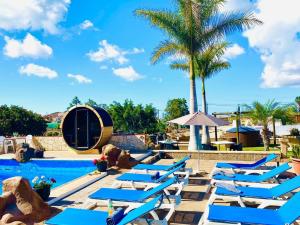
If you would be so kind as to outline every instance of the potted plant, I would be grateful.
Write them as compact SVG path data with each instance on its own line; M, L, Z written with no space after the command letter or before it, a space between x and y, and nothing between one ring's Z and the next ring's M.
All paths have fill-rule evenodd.
M45 201L47 201L49 198L51 190L51 188L56 181L54 178L49 179L44 176L38 177L40 176L36 176L32 181L33 185L33 189L34 189L36 193L38 193L41 198Z
M98 159L94 159L93 162L96 167L97 167L98 171L102 172L106 172L107 170L108 165L107 158L104 154L101 154L100 158Z
M294 145L292 148L292 160L293 168L296 174L299 175L300 175L300 145Z

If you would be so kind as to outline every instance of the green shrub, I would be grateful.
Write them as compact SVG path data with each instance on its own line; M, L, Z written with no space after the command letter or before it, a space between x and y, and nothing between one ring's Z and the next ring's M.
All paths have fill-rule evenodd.
M299 130L296 128L292 128L290 131L290 135L293 136L299 136L300 134Z
M300 145L295 145L293 146L292 147L292 158L300 159Z

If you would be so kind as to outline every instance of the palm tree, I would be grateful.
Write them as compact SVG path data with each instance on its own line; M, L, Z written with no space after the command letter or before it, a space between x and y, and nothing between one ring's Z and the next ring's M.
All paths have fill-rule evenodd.
M226 34L241 30L246 27L247 28L254 24L261 23L251 13L245 12L239 12L237 13L231 12L224 14L219 14L219 9L226 0L174 0L177 10L173 12L166 10L150 10L140 9L135 11L136 15L142 16L151 22L151 24L165 32L168 38L160 43L153 53L151 62L154 64L168 56L179 54L185 56L188 60L189 66L190 88L190 113L198 112L197 103L195 77L195 70L194 59L197 53L205 48L211 43L218 39L223 38ZM189 149L199 149L201 144L199 136L199 131L197 126L190 126L190 136Z
M269 131L268 126L269 124L274 122L275 119L280 119L286 122L291 121L292 121L292 114L291 107L289 106L281 106L277 101L276 103L274 100L270 100L263 104L259 102L254 102L250 105L245 105L245 109L247 112L245 117L249 117L254 124L257 124L262 126L262 136L265 150L267 151L269 150L270 142Z
M221 71L230 67L230 63L226 61L222 58L228 45L226 42L224 42L211 45L206 49L202 52L198 52L194 60L196 77L201 78L202 88L201 92L202 94L202 112L207 114L207 103L206 99L205 80L210 78L214 75ZM207 126L203 126L202 131L202 144L209 144L210 142L209 130ZM174 61L171 65L171 69L179 69L187 71L188 69L188 64Z

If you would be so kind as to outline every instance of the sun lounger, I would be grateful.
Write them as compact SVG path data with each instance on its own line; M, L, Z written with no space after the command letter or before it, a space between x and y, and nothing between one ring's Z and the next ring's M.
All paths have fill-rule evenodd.
M276 154L273 153L259 160L254 163L244 164L246 163L227 163L221 162L217 163L215 167L211 173L211 176L217 172L221 170L223 171L228 170L232 172L232 173L243 172L246 174L253 173L253 172L258 173L266 172L266 170L265 169L261 169L259 168L266 165L266 163L270 162L278 157Z
M140 190L121 189L107 188L101 188L97 191L90 195L88 199L85 204L89 205L89 207L103 206L107 206L109 200L111 200L114 206L124 206L128 207L127 210L130 210L139 207L147 200L158 195L164 194L164 190L173 184L177 182L175 177L166 181L154 188L146 191ZM168 211L168 214L166 215L167 221L171 217L175 210L175 207L180 203L181 199L180 193L176 196L170 196L165 194L165 201L160 206L160 208ZM183 189L183 183L182 186Z
M66 210L45 222L49 225L103 225L108 224L107 221L108 217L108 213L104 211L88 210L84 209L68 208ZM149 213L153 216L155 221L150 224L167 224L167 220L159 220L158 215L153 211L159 206L161 199L162 201L162 196L158 196L152 200L133 210L123 215L119 215L114 224L117 225L122 225L129 224L133 222L137 224L146 224L150 220L144 221L146 220L140 218Z
M161 175L158 173L154 175L152 174L141 174L129 173L125 173L120 176L116 178L116 180L113 185L113 187L122 188L120 187L126 186L135 189L138 187L144 187L145 189L146 190L157 186L162 182L163 182L171 176L172 177L177 177L178 181L170 186L171 187L177 189L177 193L174 195L178 195L179 192L181 192L182 184L186 185L188 182L189 177L189 173L186 173L184 177L180 178L175 175L175 173L179 171L183 168L184 164L182 164L167 172Z
M216 201L214 200L233 201L239 203L241 207L246 207L245 203L249 202L257 204L259 208L264 208L270 206L280 206L285 203L286 199L287 199L291 196L291 192L299 188L300 188L300 175L291 179L287 180L282 183L270 188L255 187L233 186L233 189L229 188L225 186L220 187L218 186L214 189L209 199L208 204L212 204Z
M163 171L169 171L182 164L185 164L188 159L189 161L190 157L191 156L186 156L175 163L170 165L162 165L144 164L139 164L133 167L132 169L133 171L140 170L144 170Z
M233 185L238 184L250 185L254 183L258 183L261 184L268 181L272 180L276 181L276 177L282 173L290 169L291 167L287 164L289 163L285 163L263 174L256 175L252 174L248 175L242 174L224 174L221 170L220 172L213 175L211 182L212 185L216 184L217 182L221 182L233 184ZM264 186L262 185L257 185L260 186Z
M249 208L229 206L213 205L209 205L207 214L203 214L203 219L202 217L198 225L203 224L259 224L278 225L282 225L291 224L299 218L300 214L300 203L299 205L300 197L300 193L297 193L289 200L277 210L273 209L267 209Z

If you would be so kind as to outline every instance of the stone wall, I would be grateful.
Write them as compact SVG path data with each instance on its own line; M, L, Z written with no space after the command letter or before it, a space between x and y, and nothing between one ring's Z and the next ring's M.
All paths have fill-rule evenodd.
M143 150L147 149L145 143L145 135L113 135L110 141L108 142L122 149L131 150ZM62 151L71 150L71 149L64 141L62 136L52 137L40 136L35 138L37 138L37 139L40 143L46 150L47 151Z
M113 135L109 143L114 145L122 149L131 150L146 150L147 148L145 143L146 141L146 135L140 135L136 134L138 135Z
M45 149L47 151L64 151L71 150L71 149L65 142L62 136L50 136L52 137L44 136L38 136L40 137L35 137L39 142Z

